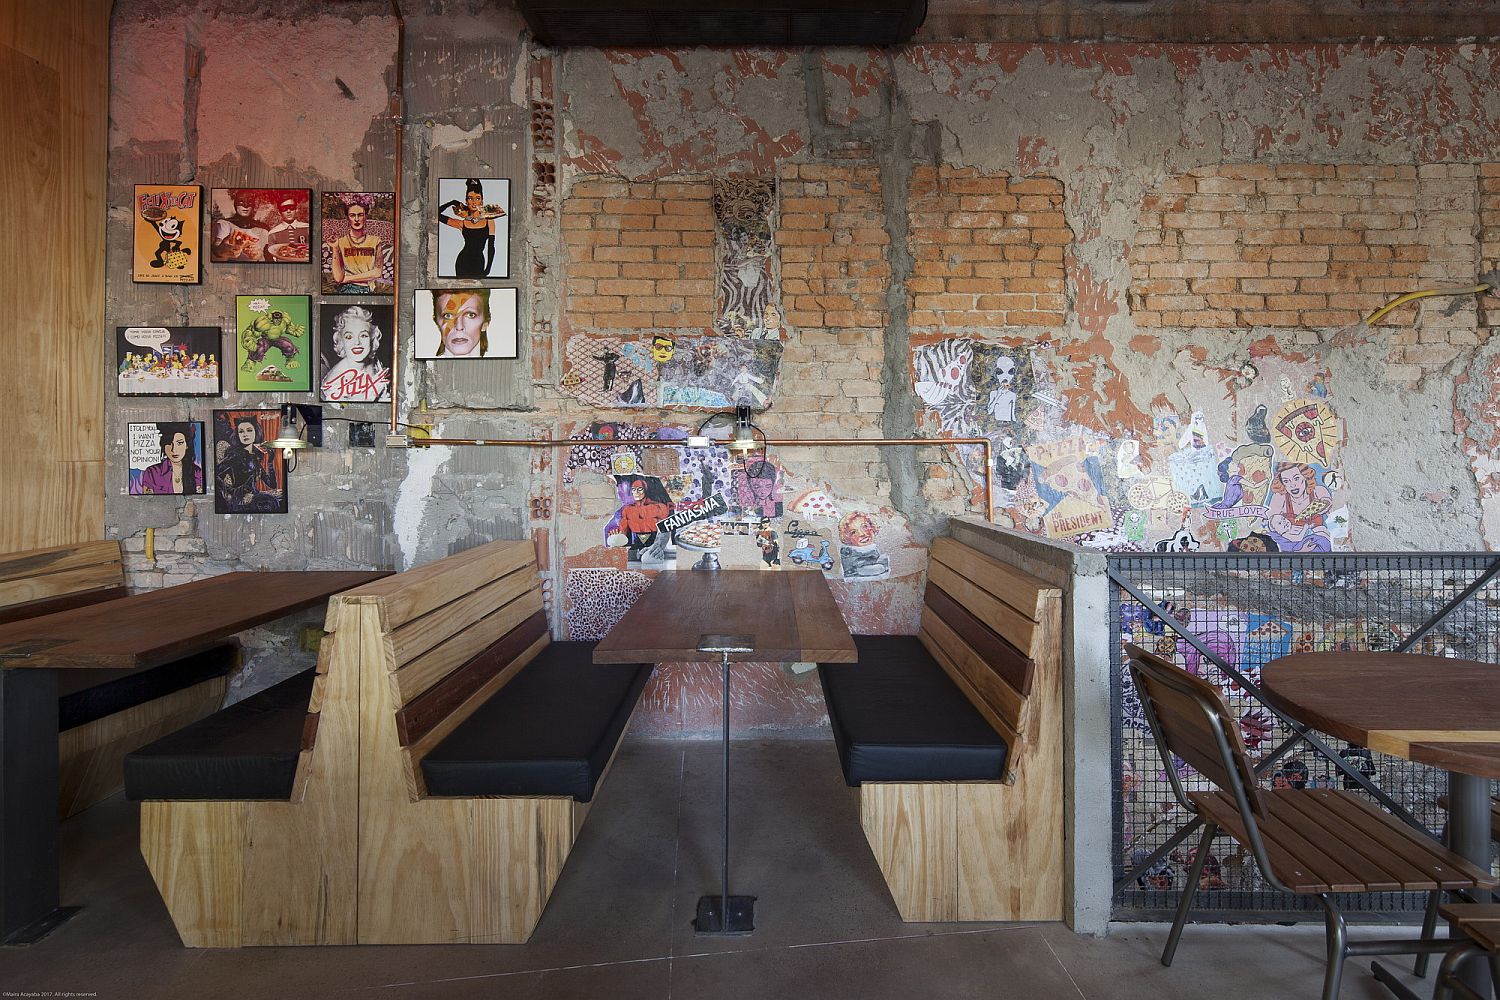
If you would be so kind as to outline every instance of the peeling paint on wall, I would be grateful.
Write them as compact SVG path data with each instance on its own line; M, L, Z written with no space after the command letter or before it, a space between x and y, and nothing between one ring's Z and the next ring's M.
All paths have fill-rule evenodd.
M440 2L409 18L402 267L405 288L430 269L435 177L510 175L514 275L522 296L523 360L455 370L401 359L401 418L459 436L591 437L605 443L542 456L504 449L360 450L336 435L291 476L291 514L224 520L177 500L107 497L108 532L125 540L132 583L150 587L243 567L411 565L496 537L536 538L557 634L590 637L618 617L655 570L629 569L631 545L609 545L611 520L633 500L631 477L658 481L672 508L703 500L701 462L643 439L696 426L668 407L727 407L742 389L771 438L845 438L848 448L772 448L780 514L718 517L720 564L826 573L849 623L860 631L912 632L919 614L924 542L949 514L976 510L993 475L1000 520L1040 534L1113 549L1276 547L1465 548L1500 540L1492 316L1472 299L1425 300L1372 329L1354 322L1374 304L1413 286L1469 283L1500 260L1500 47L1488 44L1237 45L926 43L890 50L543 51L524 35L518 15ZM125 281L124 194L136 181L390 191L394 22L383 13L333 15L307 0L272 0L249 11L120 0L114 26L107 324L229 324L234 294L307 294L310 277L294 269L209 267L204 286L148 290ZM805 680L768 667L735 708L773 728L820 724ZM653 689L648 731L693 733L712 704L692 667L673 667ZM985 470L977 448L878 449L858 439L912 434L988 437L997 463ZM111 398L108 424L204 418L185 402ZM740 513L770 496L725 465L713 480ZM170 532L171 548L146 561L141 532ZM681 545L673 562L684 572L712 550ZM731 177L754 196L713 203ZM295 50L267 25L302 24ZM373 407L340 412L383 423L389 414ZM752 205L736 230L725 203Z

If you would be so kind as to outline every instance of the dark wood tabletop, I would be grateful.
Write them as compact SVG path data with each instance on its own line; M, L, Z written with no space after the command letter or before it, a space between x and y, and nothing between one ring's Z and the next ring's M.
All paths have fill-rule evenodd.
M698 652L702 634L752 635L754 652L730 654L733 661L786 662L853 662L858 659L854 642L821 572L811 571L720 570L702 571L664 571L596 647L593 658L595 663L719 661L720 654Z
M1330 735L1377 751L1460 773L1500 780L1500 666L1468 660L1410 654L1365 652L1299 653L1273 660L1262 669L1262 686L1270 703L1289 716Z
M390 574L377 571L299 571L291 572L235 572L0 626L0 668L134 668L158 665L204 649L233 634L317 604L338 593Z

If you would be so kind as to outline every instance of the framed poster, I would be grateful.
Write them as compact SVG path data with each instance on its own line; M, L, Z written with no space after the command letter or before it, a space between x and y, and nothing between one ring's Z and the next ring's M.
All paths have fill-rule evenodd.
M215 511L219 513L286 513L288 509L284 458L280 450L267 446L280 433L280 409L213 410Z
M414 309L415 340L414 356L419 359L516 359L518 355L517 317L517 290L513 288L461 288L457 289L420 289L415 292Z
M306 392L311 390L310 296L284 295L236 295L236 390L248 392Z
M390 334L394 309L392 304L358 304L322 303L319 310L320 399L333 403L389 401L392 354Z
M221 356L222 330L217 327L116 327L117 390L118 396L219 396L221 392Z
M128 462L129 476L128 491L130 495L201 495L205 493L203 426L202 422L160 422L138 423L128 423Z
M509 277L509 233L510 183L509 179L440 179L438 193L437 276L441 278L479 279Z
M311 205L311 190L302 189L211 188L209 201L210 223L209 228L210 260L215 263L310 263Z
M201 276L202 188L195 185L153 185L139 184L134 186L133 217L134 232L132 281L139 283L199 284Z
M322 279L321 292L326 295L393 295L394 289L394 192L323 192L321 198Z

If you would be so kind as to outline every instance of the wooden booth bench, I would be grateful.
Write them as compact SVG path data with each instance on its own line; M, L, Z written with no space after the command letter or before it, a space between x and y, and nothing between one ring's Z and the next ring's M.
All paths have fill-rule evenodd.
M494 542L332 597L316 671L281 685L131 755L126 765L127 793L143 801L141 847L185 945L215 947L267 944L514 943L527 941L550 895L649 675L651 665L593 666L592 643L551 642L531 542Z
M920 629L918 636L855 636L860 658L855 664L820 664L819 670L846 783L857 788L862 826L904 921L1061 920L1063 908L1064 854L1062 740L1061 591L948 537L933 542Z
M64 819L121 790L121 768L124 756L138 747L216 710L222 701L229 676L239 665L239 645L228 644L154 668L138 670L58 669L59 816ZM119 542L112 540L0 555L0 625L21 621L127 596Z

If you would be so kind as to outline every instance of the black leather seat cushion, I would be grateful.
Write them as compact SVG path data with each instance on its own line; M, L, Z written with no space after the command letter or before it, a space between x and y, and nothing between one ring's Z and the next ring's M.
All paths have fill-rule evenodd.
M997 780L1003 776L1008 745L983 718L914 636L854 636L860 659L855 663L819 664L819 673L846 782L853 787L866 782Z
M238 645L226 644L167 664L139 670L58 669L59 731L65 731L228 673L235 666Z
M652 664L592 664L593 642L554 642L426 755L421 765L430 796L570 796L581 802L591 801L599 779L628 722L636 702L651 673Z
M127 755L123 761L126 796L132 800L210 800L289 799L292 789L315 672L311 668Z

